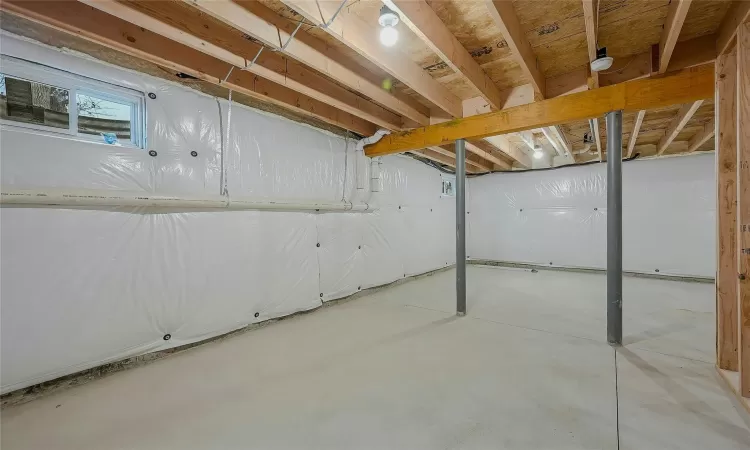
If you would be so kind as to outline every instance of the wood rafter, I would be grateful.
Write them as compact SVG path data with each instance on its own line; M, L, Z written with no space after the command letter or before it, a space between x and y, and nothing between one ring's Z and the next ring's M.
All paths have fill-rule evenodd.
M657 155L662 155L667 148L677 136L689 121L697 110L702 104L704 100L699 100L682 105L675 118L670 123L665 131L665 135L662 137L657 146Z
M691 4L692 0L672 0L668 12L665 25L659 44L659 60L658 73L666 73L669 63L678 40L679 35Z
M5 0L0 5L2 9L10 13L73 35L147 61L253 97L364 135L372 135L377 129L371 122L337 109L326 103L245 71L235 70L226 81L222 81L233 65L206 54L78 2Z
M78 0L92 7L133 24L226 62L296 91L391 130L401 128L402 119L397 115L339 86L298 63L287 61L283 56L273 52L262 52L254 65L249 62L250 54L258 54L263 46L243 39L241 45L247 48L247 53L242 55L174 26L136 9L130 5L112 0ZM201 19L196 16L184 18L186 22L191 19L197 22ZM201 29L200 23L195 23L192 29ZM140 2L147 8L150 2Z
M688 146L687 153L691 153L694 152L701 146L711 139L715 134L715 120L712 118L708 123L704 125L703 129L700 131L689 140Z
M468 52L448 29L431 8L424 0L384 0L385 4L398 13L405 24L452 69L469 83L493 109L502 109L506 104L514 91L500 91ZM498 166L508 166L505 162L495 157L491 152L477 153L476 150L482 150L477 146L467 142L467 150L480 154L485 159ZM509 156L525 167L527 158L516 159L518 153L512 152ZM496 151L504 152L504 148L495 148Z
M598 0L582 0L586 33L589 62L596 60L597 48L598 15ZM591 72L593 88L599 87L599 77L597 72Z
M654 78L643 79L541 101L508 109L392 134L365 149L368 156L378 156L428 146L445 144L461 138L474 139L538 128L597 117L614 110L635 111L691 102L712 97L714 92L713 65L704 65Z
M341 64L336 60L340 56L330 57L332 50L312 36L299 33L290 42L290 36L296 28L296 24L280 16L259 2L245 2L241 4L229 1L201 0L183 0L190 5L273 48L279 48L289 41L283 53L354 90L366 96L383 106L423 125L429 124L429 111L424 107L398 98L383 89L380 85L376 84Z
M735 0L730 8L727 12L719 28L716 39L716 47L718 54L723 54L727 52L731 49L736 37L739 25L746 21L750 18L750 1L744 0Z
M409 56L395 48L386 49L374 38L377 34L377 24L366 22L354 14L344 9L325 30L329 34L390 74L452 117L462 117L462 107L461 100L411 60ZM335 13L338 6L327 2L318 2L306 0L280 0L285 4L307 19L316 24L327 22Z
M590 127L592 132L597 151L598 159L600 162L603 161L603 153L599 125L599 121L598 117L596 117L591 119Z
M489 14L500 29L512 53L513 57L520 66L526 76L532 84L536 92L541 95L545 95L545 78L538 65L536 56L529 42L526 37L514 9L513 2L505 0L485 0Z
M646 111L641 109L637 114L634 122L634 126L632 131L630 135L627 147L627 158L631 157L637 141L638 136Z

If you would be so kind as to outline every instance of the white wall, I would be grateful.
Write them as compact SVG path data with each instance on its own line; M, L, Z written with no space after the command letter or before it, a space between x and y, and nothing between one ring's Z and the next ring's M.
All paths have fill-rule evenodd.
M469 179L467 242L468 256L472 259L485 259L569 267L606 268L606 164L597 164L552 170L498 174ZM713 277L715 273L715 170L713 153L686 157L625 162L623 166L623 264L626 271L680 275Z
M383 158L383 191L373 195L356 193L354 143L300 124L234 105L226 163L229 198L331 203L367 198L378 211L330 213L159 209L123 207L79 208L3 206L0 210L0 362L3 393L122 358L193 342L261 321L317 307L326 301L454 263L454 199L442 198L440 172L403 155ZM4 189L98 189L171 195L188 198L220 194L222 129L217 99L166 82L5 35L0 38L3 53L158 96L147 100L148 149L136 150L3 127L0 131L0 180ZM227 102L222 100L223 125L227 123ZM149 148L159 152L156 158L147 154Z

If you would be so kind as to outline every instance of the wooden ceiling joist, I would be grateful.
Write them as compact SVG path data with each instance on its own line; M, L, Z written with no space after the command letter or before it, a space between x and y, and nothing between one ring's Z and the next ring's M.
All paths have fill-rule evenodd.
M590 126L597 152L598 161L603 161L603 152L600 132L600 128L598 116L593 118L591 118Z
M702 105L703 99L684 104L680 109L676 117L671 121L666 130L664 135L659 142L657 146L657 155L662 155L667 148L682 130L692 117L697 110Z
M658 73L666 73L669 63L678 40L679 35L691 4L692 0L672 0L667 14L666 21L659 44L659 60Z
M408 55L397 49L393 48L387 49L376 40L378 24L366 22L356 15L343 8L331 24L324 28L326 32L393 76L452 117L462 117L462 101L438 81L433 78L418 65L412 61ZM281 0L284 4L315 24L320 24L326 22L336 13L337 5L324 1L318 2L306 0Z
M695 151L709 140L714 137L715 133L715 121L713 117L708 123L704 125L703 129L700 131L689 140L688 145L687 153L691 153Z
M385 107L410 119L421 125L429 125L429 111L421 105L415 105L411 102L407 102L394 96L380 86L346 67L330 56L330 51L322 41L312 46L311 41L318 39L310 35L303 37L304 32L296 34L294 40L289 38L296 28L294 23L280 16L259 2L245 2L241 4L230 1L200 0L182 0L207 14L271 47L279 48L286 44L284 54L302 63L356 91Z
M319 119L336 126L364 135L372 135L378 128L370 122L336 108L327 103L294 91L288 88L252 74L246 71L234 70L226 81L222 81L233 65L125 21L79 2L4 0L0 5L3 10L27 19L82 38L175 71L185 73L210 83L222 86L305 115Z
M185 45L271 81L318 100L390 130L401 129L402 119L397 115L341 87L300 64L288 61L281 55L270 51L260 53L263 46L249 41L242 42L249 52L243 55L238 54L162 21L123 3L112 0L78 0L103 12L127 21L137 26L161 35L171 40ZM249 55L259 55L254 64ZM200 29L200 24L196 23L193 29ZM201 17L195 16L194 21L199 21Z
M503 169L511 169L511 165L494 155L492 151L499 151L486 141L475 140L466 142L466 150Z
M500 30L511 51L514 58L518 63L526 76L533 85L535 91L543 96L545 92L545 77L538 65L536 56L525 34L515 11L512 1L502 0L485 0L486 5L489 13Z
M629 137L627 148L627 158L630 158L632 155L643 120L645 116L646 110L640 110L637 114L634 122L634 126L632 131Z
M736 37L739 25L750 19L750 1L744 0L735 0L730 8L727 12L718 30L716 41L716 47L718 55L726 53L731 49Z
M598 19L598 0L582 0L582 3L584 15L584 21L586 32L588 56L590 62L595 60L597 56L597 41ZM598 72L591 72L592 83L594 88L599 87L599 81Z
M453 142L457 139L474 139L555 125L602 116L608 112L618 110L629 112L687 103L714 97L714 78L713 65L704 65L654 78L642 79L568 95L503 110L389 135L377 143L366 147L366 155L378 156Z
M461 44L440 19L430 6L423 0L383 0L385 4L398 13L405 25L413 32L454 71L461 76L495 109L503 109L508 94L502 93L465 48Z

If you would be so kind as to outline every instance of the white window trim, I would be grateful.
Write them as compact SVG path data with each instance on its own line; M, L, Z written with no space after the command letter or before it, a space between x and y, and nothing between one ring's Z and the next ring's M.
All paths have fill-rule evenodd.
M119 141L120 146L133 148L146 149L146 132L145 97L144 93L101 81L95 80L39 64L26 61L5 55L0 55L0 73L13 77L65 89L69 91L69 129L65 129L30 123L24 123L0 118L0 123L3 127L31 129L39 131L52 135L71 137L80 140L110 145L105 143L97 136L78 132L77 95L79 93L119 103L127 103L132 105L131 110L131 139L127 141Z

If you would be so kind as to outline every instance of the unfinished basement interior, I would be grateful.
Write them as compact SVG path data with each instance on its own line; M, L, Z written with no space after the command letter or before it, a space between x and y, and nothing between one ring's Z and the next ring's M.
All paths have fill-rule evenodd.
M0 13L0 449L5 450L365 449L706 450L750 449L750 0L1 0Z

